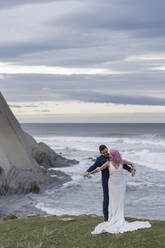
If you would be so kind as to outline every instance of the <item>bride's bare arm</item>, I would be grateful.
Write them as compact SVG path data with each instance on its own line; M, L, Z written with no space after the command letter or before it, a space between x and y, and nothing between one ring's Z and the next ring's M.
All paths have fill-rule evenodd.
M110 161L105 162L100 168L100 171L110 166Z
M110 161L105 162L101 167L99 167L96 169L98 172L101 171L110 166Z

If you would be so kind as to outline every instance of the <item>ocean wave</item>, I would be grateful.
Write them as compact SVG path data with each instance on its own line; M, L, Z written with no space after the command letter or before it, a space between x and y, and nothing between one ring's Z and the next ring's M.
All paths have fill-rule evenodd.
M163 189L165 188L165 184L160 184L151 182L147 182L143 181L144 182L127 182L127 186L130 190L132 188L134 189L141 188L145 189L143 188L154 188L154 189L158 188Z
M143 135L136 137L124 137L120 138L114 137L109 138L105 137L78 137L66 136L68 137L63 136L45 137L41 139L38 135L38 140L47 143L51 147L64 156L70 158L74 158L80 161L79 169L83 169L81 166L84 166L84 169L91 165L94 161L89 161L87 157L92 157L94 160L99 154L98 148L101 143L106 144L109 148L113 148L118 149L121 153L124 159L131 160L146 167L161 171L165 171L165 163L164 165L165 157L165 140L155 135L149 134L151 135ZM84 164L82 165L81 160Z

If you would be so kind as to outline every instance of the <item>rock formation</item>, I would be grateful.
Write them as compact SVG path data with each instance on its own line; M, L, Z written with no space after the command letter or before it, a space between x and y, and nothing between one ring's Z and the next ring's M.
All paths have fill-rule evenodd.
M3 96L0 91L0 194L4 194L36 192L37 194L40 190L40 185L44 183L52 182L55 178L50 177L50 173L44 168L66 166L78 163L74 160L68 160L57 154L50 148L46 144L42 143L37 143L32 136L24 132L24 131L12 112Z

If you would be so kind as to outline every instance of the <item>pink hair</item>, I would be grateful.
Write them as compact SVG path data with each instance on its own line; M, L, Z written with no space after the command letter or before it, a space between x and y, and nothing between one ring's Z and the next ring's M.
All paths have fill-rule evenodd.
M122 161L121 155L118 150L112 149L114 150L110 150L110 152L113 156L114 157L114 161L119 165Z

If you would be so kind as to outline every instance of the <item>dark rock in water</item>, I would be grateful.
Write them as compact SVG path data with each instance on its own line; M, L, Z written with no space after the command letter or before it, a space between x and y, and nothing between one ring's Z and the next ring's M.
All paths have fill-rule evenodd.
M62 156L59 154L58 154L46 144L42 142L37 143L34 138L30 135L28 133L24 132L24 136L25 140L29 145L30 143L30 152L32 156L39 165L45 167L45 168L56 167L65 167L74 165L79 163L80 162L74 159L67 159Z
M32 149L32 154L34 158L37 162L39 164L45 167L65 167L80 163L77 160L73 159L74 160L67 159L58 154L52 149L49 146L42 142L41 142L37 144Z
M88 159L94 162L96 161L96 159L91 157L88 157Z

